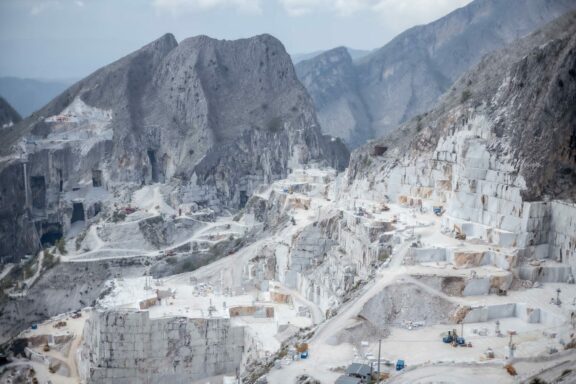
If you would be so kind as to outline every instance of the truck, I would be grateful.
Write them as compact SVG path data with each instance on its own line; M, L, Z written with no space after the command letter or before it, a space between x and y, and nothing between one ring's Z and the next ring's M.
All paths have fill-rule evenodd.
M405 367L405 361L403 360L397 360L396 365L396 371L400 371L404 369Z

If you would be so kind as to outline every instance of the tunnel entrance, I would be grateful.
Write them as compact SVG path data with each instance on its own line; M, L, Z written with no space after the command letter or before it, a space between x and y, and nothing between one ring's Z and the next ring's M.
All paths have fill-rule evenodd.
M63 170L59 169L56 171L58 172L59 182L59 191L62 192L63 190L63 184L62 171Z
M95 216L99 213L100 213L102 209L101 207L101 203L99 202L95 202L93 206L93 216Z
M147 152L151 168L151 178L153 183L155 183L159 181L159 172L158 165L156 157L156 151L150 149L149 148Z
M240 208L244 208L248 200L248 195L246 191L245 190L241 190L240 193Z
M92 181L93 187L101 187L102 185L102 171L100 170L95 169L93 170L92 171Z
M72 224L78 221L85 221L85 215L83 203L73 203L73 210L72 214L71 223Z
M63 237L63 233L61 224L57 223L42 223L41 228L41 232L42 234L40 240L42 246L51 246L55 245L56 241Z
M388 148L385 146L379 145L375 145L372 149L372 156L381 156L385 154Z
M32 207L39 209L44 209L46 204L45 205L46 195L46 185L44 176L32 176L31 179L30 186L32 198Z

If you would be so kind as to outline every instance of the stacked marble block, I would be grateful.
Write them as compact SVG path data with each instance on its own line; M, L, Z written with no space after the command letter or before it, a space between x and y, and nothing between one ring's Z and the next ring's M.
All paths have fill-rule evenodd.
M549 311L522 303L508 303L504 304L497 304L472 307L464 319L464 323L475 323L492 321L505 318L518 318L527 323L540 323L548 326L555 327L559 326L565 323L564 318Z
M79 368L82 379L89 383L131 384L142 383L186 383L212 376L235 372L242 362L244 347L244 329L240 327L231 327L229 319L208 318L196 319L174 317L150 319L148 311L119 310L115 311L94 312L87 322L84 331L84 339L80 354Z
M513 279L513 275L511 269L515 266L516 258L510 255L491 250L485 251L481 251L461 250L457 248L411 248L405 260L405 264L436 263L449 263L460 269L465 269L486 266L494 266L499 268L499 270L483 270L481 275L472 272L467 276L462 278L464 285L462 292L462 296L488 295L495 289L504 291L509 289ZM442 285L441 279L448 281L453 277L437 275L438 286Z
M560 260L561 262L570 266L572 275L576 276L576 204L557 201L552 201L550 205L551 218L550 231L548 235L548 242L550 246L550 257Z

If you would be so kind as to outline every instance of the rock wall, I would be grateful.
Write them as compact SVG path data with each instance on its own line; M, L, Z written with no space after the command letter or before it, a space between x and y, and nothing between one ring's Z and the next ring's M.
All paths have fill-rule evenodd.
M149 318L148 312L124 311L108 311L106 312L95 312L87 322L84 331L84 340L80 354L80 367L81 377L89 383L131 384L136 383L184 383L222 374L234 374L241 363L244 349L244 328L230 326L230 319Z
M551 258L558 260L569 265L572 270L572 274L576 276L576 204L569 204L565 202L552 202L550 205L551 220L550 221L550 230L548 233L548 242L550 246L549 254Z
M34 226L30 224L29 216L26 208L26 184L28 179L25 165L18 163L0 164L0 180L11 180L1 184L0 205L0 251L1 259L6 262L17 262L23 254L34 254L39 246L39 237Z

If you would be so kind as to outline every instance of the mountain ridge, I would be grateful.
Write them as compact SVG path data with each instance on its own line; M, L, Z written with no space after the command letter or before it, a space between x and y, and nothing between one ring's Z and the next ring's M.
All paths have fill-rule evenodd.
M348 137L357 137L354 144L376 138L388 132L399 124L432 108L441 96L462 73L473 66L486 54L519 37L524 36L576 7L574 2L566 0L549 0L541 2L522 0L522 4L495 0L477 0L429 24L412 27L400 34L385 45L354 63L358 93L332 95L332 105L318 108L318 116L330 115L330 108L345 99L361 99L367 110L357 121L333 121L323 127L325 133L346 131ZM317 76L305 82L309 88L319 87L322 83L344 81L324 74L319 70ZM319 105L325 105L325 100L314 100ZM302 63L298 63L297 70L302 74ZM370 124L364 123L367 118ZM310 91L314 98L315 92ZM329 79L323 80L323 75Z

